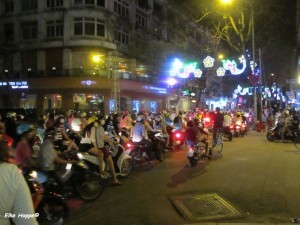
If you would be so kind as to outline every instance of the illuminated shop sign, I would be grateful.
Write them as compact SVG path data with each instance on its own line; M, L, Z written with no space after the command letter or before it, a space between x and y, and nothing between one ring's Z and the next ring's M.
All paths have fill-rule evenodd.
M8 82L0 82L0 87L3 86L9 86L13 89L28 89L28 85L27 81L10 81Z
M90 86L96 84L96 81L88 80L85 80L81 81L82 86L83 85Z
M143 88L147 90L151 90L157 92L157 93L161 93L166 94L167 93L167 89L165 88L156 87L152 86L144 86Z

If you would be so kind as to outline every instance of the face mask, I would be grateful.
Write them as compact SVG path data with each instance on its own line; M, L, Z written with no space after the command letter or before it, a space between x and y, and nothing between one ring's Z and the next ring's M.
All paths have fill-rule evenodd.
M66 121L64 119L60 119L60 123L64 123Z
M98 123L94 123L94 125L96 128L99 124Z
M105 124L105 120L101 120L100 123L102 126Z

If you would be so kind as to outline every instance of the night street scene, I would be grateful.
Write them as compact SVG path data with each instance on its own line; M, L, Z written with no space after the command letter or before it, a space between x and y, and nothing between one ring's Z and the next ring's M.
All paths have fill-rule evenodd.
M191 225L195 224L212 225L284 225L300 222L300 2L296 0L0 0L0 225Z

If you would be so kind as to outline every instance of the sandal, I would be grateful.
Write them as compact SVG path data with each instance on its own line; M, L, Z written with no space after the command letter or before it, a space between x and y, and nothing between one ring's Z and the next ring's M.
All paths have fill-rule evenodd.
M122 182L118 181L116 181L112 183L114 184L112 185L122 185Z

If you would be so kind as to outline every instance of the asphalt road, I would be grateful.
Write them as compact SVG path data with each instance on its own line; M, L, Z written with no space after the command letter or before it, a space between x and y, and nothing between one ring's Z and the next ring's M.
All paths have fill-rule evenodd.
M214 153L212 160L205 159L195 167L190 167L186 157L186 151L170 152L165 154L165 159L162 163L156 162L153 168L146 164L138 168L127 178L122 180L123 186L108 186L101 197L93 203L84 203L79 200L73 200L69 202L73 211L67 225L149 225L174 225L192 224L193 222L186 220L183 216L174 206L170 200L170 196L189 193L196 193L200 194L215 193L227 200L242 212L243 217L234 219L209 220L213 223L254 223L289 224L293 217L300 218L300 174L300 153L292 143L272 143L267 141L265 133L252 132L242 138L236 138L231 142L225 142L222 154Z

